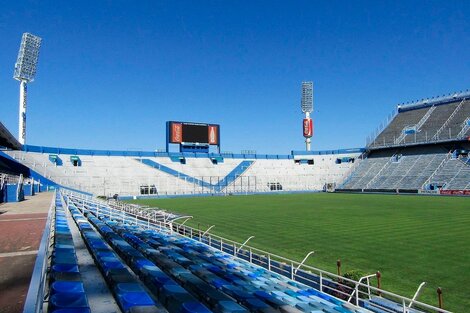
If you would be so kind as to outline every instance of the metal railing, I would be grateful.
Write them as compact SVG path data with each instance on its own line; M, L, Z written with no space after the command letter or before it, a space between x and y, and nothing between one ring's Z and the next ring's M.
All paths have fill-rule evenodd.
M382 132L384 129L388 127L388 126L398 113L398 110L395 108L381 124L366 138L366 147L374 143L377 138Z
M347 184L352 177L352 176L355 172L355 171L362 162L366 159L367 159L367 152L363 152L360 156L356 158L356 160L352 166L342 175L341 183L339 185L338 189L340 189Z
M381 168L377 173L366 185L364 189L368 189L380 176L385 169L391 164L391 157ZM394 153L394 157L395 155L397 153Z
M432 113L436 108L435 106L431 106L425 114L416 125L414 125L415 134L417 133L424 124L429 118ZM405 138L408 135L405 130L406 130L406 127L405 127L399 137L395 140L395 144L400 144Z
M452 151L449 151L446 156L441 162L438 166L425 182L423 184L421 188L424 189L426 189L427 185L431 182L432 179L435 175L447 162L451 157L452 155Z
M460 109L463 105L466 100L464 98L455 109L449 117L443 124L432 138L432 140L434 140L438 139L440 134L450 122Z
M167 233L181 235L209 246L215 249L229 254L263 268L320 291L326 293L353 305L362 307L367 304L379 308L385 312L395 312L380 302L387 301L399 305L404 313L410 312L410 305L414 306L414 310L421 310L426 312L445 313L451 313L449 311L426 304L382 289L371 285L371 278L376 275L370 275L359 281L354 280L299 262L251 246L210 233L209 230L202 231L185 225L159 219L149 214L139 216L135 210L136 216L127 215L130 213L109 206L105 207L106 203L71 191L62 191L78 208L87 209L98 204L96 211L98 216L103 215L112 219ZM378 302L369 301L373 298L382 300ZM100 212L100 205L104 206Z
M49 257L50 242L52 225L53 213L55 205L56 196L56 192L54 192L50 208L48 213L46 225L40 243L29 287L24 306L23 313L38 313L43 312L43 306L45 294L45 288L47 277L47 272Z
M469 117L462 123L461 127L462 127L458 135L456 136L459 138L463 138L466 133L470 127L470 117Z

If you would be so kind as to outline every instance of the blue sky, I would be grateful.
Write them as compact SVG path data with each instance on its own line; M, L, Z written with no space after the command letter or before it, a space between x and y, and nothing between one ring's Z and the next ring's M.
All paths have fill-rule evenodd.
M304 148L300 107L300 83L304 80L314 80L314 113L315 135L311 141L314 150L363 146L367 135L382 122L398 103L425 98L470 88L470 1L74 1L3 1L0 6L0 119L16 136L19 84L12 76L22 32L30 32L43 38L36 81L29 85L27 143L37 145L106 149L130 149L153 150L165 146L165 120L180 120L221 124L222 151L255 150L259 153L287 153Z

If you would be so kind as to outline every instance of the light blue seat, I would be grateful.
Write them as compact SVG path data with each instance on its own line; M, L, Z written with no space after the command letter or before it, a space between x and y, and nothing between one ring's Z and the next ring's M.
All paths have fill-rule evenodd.
M216 310L222 313L248 313L246 312L248 311L234 301L221 301L217 303Z

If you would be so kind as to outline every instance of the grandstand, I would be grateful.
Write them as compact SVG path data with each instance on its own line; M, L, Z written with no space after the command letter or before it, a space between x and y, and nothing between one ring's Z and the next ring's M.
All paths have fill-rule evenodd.
M422 190L433 191L459 190L464 191L470 189L469 165L467 161L469 148L468 140L470 133L470 92L463 92L431 100L425 100L409 105L398 107L397 113L384 129L379 132L375 139L369 142L367 155L358 167L344 182L339 189L345 191L415 192Z
M383 130L378 132L368 143L368 149L377 149L389 147L441 142L446 142L464 140L470 135L470 92L466 91L433 99L429 99L406 105L398 106L396 114Z
M173 195L264 192L279 191L314 191L323 190L327 184L335 185L341 183L346 175L359 163L363 149L356 149L316 152L294 152L290 155L220 154L107 151L101 151L25 146L23 151L13 150L4 152L4 157L21 163L51 181L63 186L99 195L111 196L115 194L122 196L158 195L162 196Z
M118 209L113 205L79 193L62 190L55 194L39 253L45 253L33 277L39 277L43 283L31 285L27 300L30 309L39 307L50 312L267 312L299 313L303 312L350 313L371 312L419 312L423 310L430 312L446 312L411 299L401 297L372 286L370 276L360 283L286 259L204 232L176 223L179 216L148 210L143 210L130 205ZM51 268L50 272L45 271L47 266Z

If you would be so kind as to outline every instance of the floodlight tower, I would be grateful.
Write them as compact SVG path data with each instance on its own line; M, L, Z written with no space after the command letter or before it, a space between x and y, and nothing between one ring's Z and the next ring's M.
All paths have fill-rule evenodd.
M311 148L311 139L310 139L313 135L313 121L310 117L310 114L313 110L313 82L302 82L302 86L301 109L304 114L305 114L305 118L303 120L303 136L305 137L306 149L309 152Z
M27 33L23 33L22 39L14 72L13 78L20 81L19 117L19 129L18 140L22 145L25 144L26 134L26 117L27 95L27 83L34 81L37 66L39 51L42 39L40 37Z

